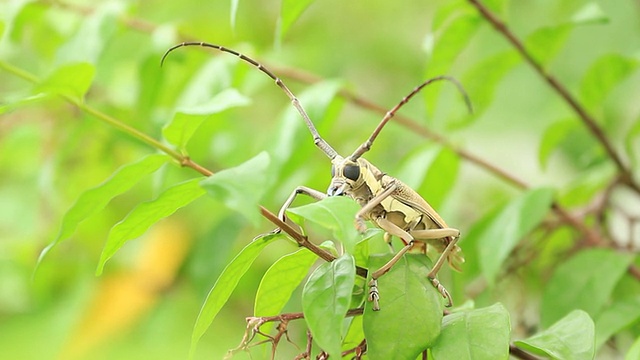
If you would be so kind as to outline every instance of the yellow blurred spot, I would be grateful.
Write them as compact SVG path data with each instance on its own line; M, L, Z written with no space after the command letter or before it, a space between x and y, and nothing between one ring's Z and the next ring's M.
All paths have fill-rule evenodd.
M170 287L191 246L191 238L187 226L178 220L168 219L155 225L144 239L144 245L134 268L128 271L103 276L92 299L89 303L79 323L73 331L60 354L60 359L75 359L88 357L93 349L108 342L112 338L136 325L139 320L152 308L163 291Z

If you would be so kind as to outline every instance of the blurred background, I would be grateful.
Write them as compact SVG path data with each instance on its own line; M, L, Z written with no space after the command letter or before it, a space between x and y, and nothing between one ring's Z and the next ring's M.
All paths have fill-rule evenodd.
M339 153L348 154L367 138L382 115L326 90L339 88L388 110L428 76L447 74L459 79L468 90L476 112L468 116L462 99L451 84L433 85L400 111L446 141L444 145L391 121L366 157L383 170L416 187L450 225L461 230L463 251L473 260L475 249L465 249L464 237L477 222L523 191L514 181L458 155L460 148L532 187L551 186L570 209L585 209L605 187L615 170L597 142L576 119L570 107L514 52L513 48L465 1L348 2L331 0L314 2L284 31L281 7L295 5L269 1L0 1L0 60L43 80L62 64L81 61L93 64L95 71L85 103L155 138L162 139L162 130L180 106L202 101L232 86L248 99L246 104L210 116L182 151L213 172L237 165L266 149L280 156L276 161L283 165L261 204L275 212L297 184L325 191L330 177L328 160L315 146L282 92L265 75L230 56L202 48L177 49L160 68L160 58L167 48L184 40L206 41L234 48L264 63L300 95L323 136ZM22 359L123 359L132 358L171 359L187 357L193 325L206 295L225 265L255 236L274 227L264 220L257 226L215 200L205 196L152 227L143 237L127 243L107 264L101 277L93 275L110 228L140 203L154 198L165 187L199 175L190 169L170 165L149 176L80 224L75 233L50 251L34 273L39 254L57 236L63 216L80 194L104 181L122 165L135 161L155 150L57 97L38 97L34 85L3 65L0 72L0 358ZM486 1L522 40L546 27L562 38L536 44L545 67L574 94L580 94L584 76L607 53L626 58L634 70L640 50L640 4L636 1L544 1L528 2ZM451 287L458 304L473 298L479 306L501 301L511 310L513 333L524 336L538 326L538 307L544 282L577 237L572 229L566 229L545 245L528 249L539 256L531 271L514 271L490 289L474 269L458 279L447 270L441 276ZM218 358L240 343L261 276L275 260L297 248L283 242L268 248L256 261L200 343L195 358ZM640 113L639 74L630 70L591 111L618 151L629 150L624 161L639 153L638 136L627 141ZM609 227L621 230L616 244L638 251L640 230L611 214ZM640 208L637 194L623 189L615 192L614 203L631 213ZM615 357L632 342L639 326L636 320L633 332L623 336L620 347L602 351ZM289 332L300 347L305 334L301 324ZM281 345L283 359L301 351L289 343ZM301 311L296 295L286 310Z

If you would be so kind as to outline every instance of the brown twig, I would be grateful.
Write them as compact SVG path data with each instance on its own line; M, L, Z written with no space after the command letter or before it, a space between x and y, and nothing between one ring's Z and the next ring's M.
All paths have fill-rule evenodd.
M583 123L591 133L599 142L618 169L625 183L640 194L640 186L634 183L631 175L631 171L624 163L598 123L568 90L563 84L545 70L542 66L524 46L524 45L505 24L478 0L468 0L492 26L509 41L520 54L533 68L560 96L574 111Z
M509 344L509 352L511 356L524 360L538 360L540 359L536 357L517 347L513 344Z

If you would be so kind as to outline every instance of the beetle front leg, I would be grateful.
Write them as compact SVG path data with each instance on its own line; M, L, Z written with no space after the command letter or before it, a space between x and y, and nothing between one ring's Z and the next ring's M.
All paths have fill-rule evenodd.
M312 197L314 199L319 201L328 196L324 193L319 191L308 187L302 186L297 186L294 190L290 195L282 206L277 216L284 222L287 220L286 211L291 205L297 196L297 195L302 194ZM273 230L273 233L279 233L280 229L278 228Z

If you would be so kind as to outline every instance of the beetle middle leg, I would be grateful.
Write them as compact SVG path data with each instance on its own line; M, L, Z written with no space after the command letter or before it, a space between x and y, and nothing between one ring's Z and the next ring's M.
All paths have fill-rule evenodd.
M284 222L287 220L286 211L291 205L297 196L297 195L302 194L309 196L314 199L318 201L323 199L328 196L324 193L314 189L304 186L297 186L294 190L290 195L282 206L277 216ZM281 232L279 228L273 230L273 233Z

